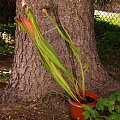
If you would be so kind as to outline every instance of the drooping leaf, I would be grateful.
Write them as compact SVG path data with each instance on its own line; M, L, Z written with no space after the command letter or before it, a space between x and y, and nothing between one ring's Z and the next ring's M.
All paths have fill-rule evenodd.
M22 17L20 17L20 19L25 27L28 31L31 37L34 38L34 30L33 25L31 19L26 19Z
M25 27L20 18L15 18L15 20L22 29L27 33L28 33L28 31Z

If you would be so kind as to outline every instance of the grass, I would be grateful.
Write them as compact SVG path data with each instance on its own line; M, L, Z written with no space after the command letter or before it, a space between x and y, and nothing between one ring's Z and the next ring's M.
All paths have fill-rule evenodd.
M113 23L114 19L113 18L115 17L112 17L108 20L107 16L105 21L105 16L103 20L103 16L99 16L98 18L98 15L95 19L95 34L97 42L97 50L100 58L103 63L106 64L106 62L111 66L114 68L115 67L119 67L120 69L120 67L119 63L120 64L119 60L120 54L119 55L120 51L120 22L116 21L114 22L116 23Z
M116 25L120 27L120 13L115 13L107 12L99 11L95 10L95 16L98 21L105 21L110 24L112 25Z

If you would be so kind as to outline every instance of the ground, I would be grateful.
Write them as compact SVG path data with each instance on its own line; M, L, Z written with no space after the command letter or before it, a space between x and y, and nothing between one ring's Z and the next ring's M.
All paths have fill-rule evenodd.
M48 94L50 95L45 96L40 100L36 102L28 103L21 103L1 104L0 106L0 120L70 120L69 112L68 109L68 105L67 103L61 96L53 94ZM60 102L63 101L62 103Z

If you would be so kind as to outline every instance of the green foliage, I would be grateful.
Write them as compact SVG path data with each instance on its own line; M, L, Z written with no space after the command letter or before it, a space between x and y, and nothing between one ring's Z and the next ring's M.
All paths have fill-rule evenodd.
M0 41L0 54L4 55L9 54L13 54L14 50L14 48L10 43L6 43L2 38Z
M14 37L11 36L14 36L15 28L15 24L13 23L8 23L10 24L5 25L7 24L0 24L0 54L4 55L9 54L13 54L14 50Z
M1 33L6 32L10 34L14 32L15 31L15 27L16 27L15 23L9 23L7 24L0 24L0 32L3 32Z
M106 21L102 20L101 20L100 16L96 16L95 19L95 35L97 42L97 50L101 60L102 60L103 64L105 62L110 63L109 65L113 68L118 67L119 67L117 64L117 67L115 62L111 64L112 61L114 60L112 59L118 59L117 56L119 55L120 51L120 27L117 23L117 25L115 25L109 21L107 19ZM120 22L116 22L119 23L120 23Z
M92 120L119 120L120 118L120 89L119 91L115 91L117 92L111 94L108 98L102 99L104 98L99 98L98 102L95 108L93 109L90 107L86 105L83 105L83 107L85 110L86 111L82 114L85 116L85 119L90 118Z
M0 82L7 82L9 80L10 76L8 72L0 72Z

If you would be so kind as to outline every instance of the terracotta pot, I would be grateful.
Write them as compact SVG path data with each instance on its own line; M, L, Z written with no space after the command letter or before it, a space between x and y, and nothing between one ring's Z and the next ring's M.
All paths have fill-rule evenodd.
M69 101L70 107L70 113L73 120L84 120L82 113L84 112L84 109L82 107L83 104L73 101L71 99L67 100ZM94 102L87 103L87 105L88 105L94 108L98 100L98 96L96 94L89 92L85 92L85 96L90 98L94 99Z

